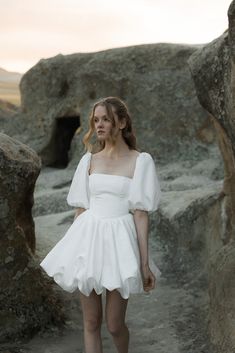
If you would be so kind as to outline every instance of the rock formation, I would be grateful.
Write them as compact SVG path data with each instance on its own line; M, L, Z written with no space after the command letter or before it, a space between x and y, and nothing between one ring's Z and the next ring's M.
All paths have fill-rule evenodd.
M18 141L14 140L6 135L0 133L0 234L1 238L0 275L1 279L0 296L0 342L24 336L30 336L41 328L52 322L62 323L63 317L61 312L58 298L55 298L47 280L43 276L34 258L35 246L35 240L34 223L31 212L34 201L33 195L35 183L40 171L41 161L33 150Z
M13 137L18 140L21 141L21 137L24 136L25 130L25 124L23 115L20 114L20 108L15 105L4 100L0 99L0 133L6 134L9 136Z
M150 151L155 156L159 164L182 160L188 160L195 161L210 157L210 148L215 142L209 116L199 105L187 63L189 57L199 46L168 44L159 44L143 45L107 50L94 53L63 55L41 60L24 75L20 83L22 110L18 117L21 126L14 126L14 132L11 126L5 128L5 133L20 140L30 146L41 156L43 165L65 168L68 164L74 168L83 151L81 139L87 128L88 116L93 103L100 98L109 95L117 95L126 101L130 109L140 149Z
M60 55L50 59L42 60L25 74L20 83L22 105L21 112L15 115L10 124L4 124L4 132L30 146L40 155L43 167L35 185L35 204L32 210L36 227L38 260L42 259L52 247L63 235L73 219L73 211L66 203L66 197L75 167L82 153L84 152L81 139L87 128L89 111L96 100L104 96L115 95L125 100L129 106L140 150L145 150L151 153L156 159L163 195L158 215L151 218L151 233L166 249L165 259L162 268L164 275L177 279L179 286L184 282L191 286L197 294L194 301L199 322L207 319L208 304L206 295L208 275L208 257L213 255L223 246L220 234L220 206L223 199L222 185L223 165L212 123L213 116L199 105L187 62L188 58L199 50L203 50L201 46L165 44L152 44L121 48L86 54ZM201 343L197 342L198 351ZM179 336L184 336L180 331Z
M217 348L218 353L230 353L235 351L235 234L235 108L235 96L234 89L235 67L235 1L233 1L230 6L228 13L229 21L229 29L223 35L197 51L190 57L189 62L197 93L201 105L208 111L214 124L217 134L220 148L224 161L224 178L223 191L218 207L217 214L218 218L214 220L211 236L218 234L220 241L208 260L209 272L210 316L210 329L212 340Z

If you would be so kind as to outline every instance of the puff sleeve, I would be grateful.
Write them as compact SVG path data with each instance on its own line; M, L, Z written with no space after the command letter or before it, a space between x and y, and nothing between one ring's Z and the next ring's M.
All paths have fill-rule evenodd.
M148 211L150 213L158 209L158 206L162 195L159 181L154 160L150 154L146 152L141 152L136 161L136 165L134 174L130 189L128 200L129 205L129 209L132 213L136 209Z
M90 157L90 152L86 152L82 157L79 162L74 174L70 188L67 197L67 201L68 205L75 207L81 207L86 209L89 208L89 196L88 173Z

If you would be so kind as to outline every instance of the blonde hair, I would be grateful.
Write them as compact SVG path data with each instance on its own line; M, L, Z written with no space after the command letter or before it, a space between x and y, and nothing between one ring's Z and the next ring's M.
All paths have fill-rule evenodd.
M105 145L105 141L96 140L94 144L91 143L91 139L93 136L95 131L94 122L94 114L96 106L103 106L106 108L107 114L110 119L114 128L116 125L112 108L113 106L114 111L118 117L119 121L125 119L126 125L122 130L122 136L125 141L130 149L138 150L136 144L136 137L133 131L132 125L132 121L128 109L126 105L119 97L109 97L103 98L98 101L94 104L89 117L89 128L88 132L84 136L82 140L85 146L86 150L93 152L98 152L102 150ZM114 145L115 143L115 137L111 129L111 140Z

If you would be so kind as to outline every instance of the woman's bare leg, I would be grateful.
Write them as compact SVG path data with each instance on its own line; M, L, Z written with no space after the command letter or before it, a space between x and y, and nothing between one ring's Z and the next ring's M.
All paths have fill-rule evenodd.
M127 307L128 299L122 298L120 294L117 290L110 291L106 290L106 303L105 312L107 327L113 338L118 353L128 353L129 339L129 332L128 328L125 323L125 316Z
M89 296L86 296L79 291L79 295L83 314L84 336L85 353L103 353L102 346L101 336L102 314L102 299L101 295L97 295L93 289Z

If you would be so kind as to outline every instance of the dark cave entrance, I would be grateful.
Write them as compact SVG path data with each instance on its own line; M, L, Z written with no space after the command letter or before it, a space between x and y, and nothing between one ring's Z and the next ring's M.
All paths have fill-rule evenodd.
M54 136L55 154L54 162L52 164L53 167L60 168L65 168L69 162L68 157L68 152L70 148L72 138L73 138L75 132L80 126L80 116L71 116L67 117L57 117L56 120L56 124Z
M80 115L75 115L73 116L69 116L57 117L55 120L55 124L52 136L50 142L46 148L42 151L41 158L42 156L42 161L44 165L56 168L66 168L69 161L68 154L70 147L72 139L76 131L80 126Z

